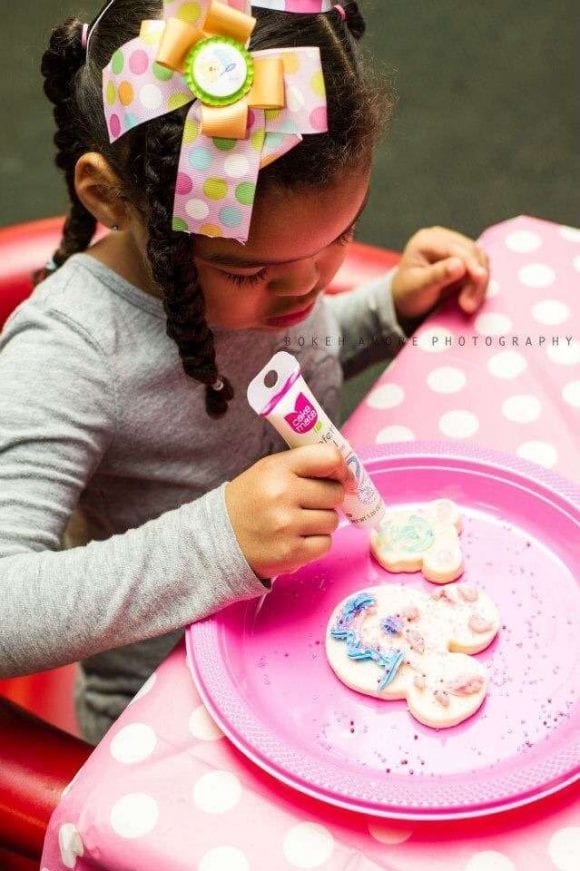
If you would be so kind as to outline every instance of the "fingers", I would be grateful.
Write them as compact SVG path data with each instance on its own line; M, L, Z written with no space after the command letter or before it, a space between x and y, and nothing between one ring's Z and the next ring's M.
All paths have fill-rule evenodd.
M342 504L345 494L345 486L341 483L335 480L329 480L299 479L299 489L297 494L300 506L304 509L325 509L327 510L336 508Z
M457 282L457 288L459 289L458 302L463 311L470 314L478 309L484 300L489 278L489 259L486 253L471 239L455 231L439 227L432 227L418 232L424 255L434 261L434 267L438 267L435 274L441 288Z
M344 485L350 482L352 478L352 473L346 465L344 458L336 446L316 444L292 449L286 453L286 461L293 472L301 478L329 478L339 482Z
M300 522L301 530L301 534L308 537L325 535L330 536L335 532L339 524L340 520L338 513L333 510L308 510L302 512Z

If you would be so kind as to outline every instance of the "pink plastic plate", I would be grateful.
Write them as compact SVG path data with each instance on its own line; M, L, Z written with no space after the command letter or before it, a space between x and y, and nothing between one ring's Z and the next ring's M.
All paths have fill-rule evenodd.
M464 521L462 537L466 568L463 578L487 590L499 607L504 625L492 645L478 656L490 671L490 691L479 712L459 726L439 731L422 726L408 713L405 701L383 702L351 691L338 680L325 660L324 641L330 612L342 598L365 587L394 581L429 591L433 587L418 574L389 574L369 555L368 532L355 529L345 521L336 532L332 550L323 560L276 580L273 592L261 601L241 602L187 629L187 653L193 677L204 702L223 731L243 753L275 777L301 791L329 803L371 815L413 819L445 819L484 815L526 804L570 784L579 775L578 726L580 720L575 687L580 639L578 628L580 556L580 487L541 468L507 455L450 444L417 442L360 451L367 467L389 506L411 505L439 497L451 498L462 506Z

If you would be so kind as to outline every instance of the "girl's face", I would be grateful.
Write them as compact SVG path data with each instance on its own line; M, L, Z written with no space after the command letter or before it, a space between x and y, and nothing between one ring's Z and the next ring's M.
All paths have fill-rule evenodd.
M369 179L367 168L342 175L339 183L325 189L306 189L302 191L274 190L257 197L253 212L250 235L245 246L233 240L196 236L196 263L200 282L206 302L206 318L210 325L232 329L280 330L298 323L308 316L318 296L330 282L342 263L354 231L354 225L366 203Z

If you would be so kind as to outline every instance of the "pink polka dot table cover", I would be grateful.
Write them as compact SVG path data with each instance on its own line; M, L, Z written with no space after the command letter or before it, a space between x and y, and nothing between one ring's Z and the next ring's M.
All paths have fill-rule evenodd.
M149 679L64 792L49 824L41 865L42 871L105 869L112 871L198 869L202 871L291 871L296 868L341 871L577 871L580 852L580 820L576 785L529 805L487 817L455 821L408 822L373 818L321 803L282 784L247 760L223 735L211 719L192 683L181 642ZM552 468L567 477L579 479L578 444L580 396L577 290L580 273L580 230L522 216L488 229L479 240L491 259L492 282L488 301L476 318L465 318L450 304L424 324L377 383L343 429L356 445L416 439L468 440L511 453Z

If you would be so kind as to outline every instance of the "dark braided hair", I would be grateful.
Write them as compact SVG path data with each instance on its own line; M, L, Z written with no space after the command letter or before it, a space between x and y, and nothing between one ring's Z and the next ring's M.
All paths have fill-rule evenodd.
M45 92L55 107L57 165L64 171L71 202L60 245L53 257L52 269L60 267L72 254L86 250L94 234L97 222L77 198L74 183L75 166L79 158L88 151L100 152L120 180L119 196L136 208L148 230L147 254L151 273L161 292L167 321L167 334L176 342L185 374L206 386L206 409L211 418L223 416L233 395L231 384L218 370L212 332L206 321L205 302L194 259L195 236L172 230L173 195L187 106L134 128L110 145L102 103L102 71L118 48L138 35L142 20L160 17L161 0L116 0L91 33L88 59L82 44L82 21L71 18L53 32L41 64ZM344 3L345 17L338 10L318 15L287 14L259 8L251 11L258 21L250 43L250 50L316 45L320 47L327 95L329 132L305 136L301 143L259 172L256 196L273 186L304 189L328 186L344 171L368 160L382 124L390 119L394 103L391 91L370 82L363 72L356 44L366 26L356 2Z

